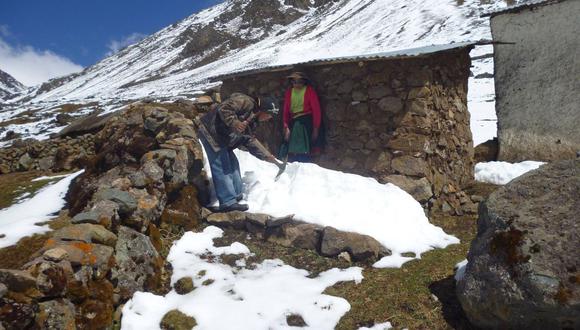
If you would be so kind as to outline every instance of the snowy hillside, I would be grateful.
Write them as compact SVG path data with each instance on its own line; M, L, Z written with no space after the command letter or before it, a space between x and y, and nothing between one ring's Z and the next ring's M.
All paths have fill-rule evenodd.
M48 101L62 98L78 101L93 97L99 99L121 98L130 99L154 95L163 97L167 96L186 95L203 86L208 77L230 72L267 65L291 63L318 58L362 54L427 45L490 38L487 19L478 17L481 13L504 5L502 1L488 5L481 5L475 0L467 1L460 5L452 0L443 1L439 0L416 1L400 0L387 1L373 0L344 0L316 8L309 8L302 17L286 25L278 24L269 28L255 28L244 16L226 15L249 9L257 0L229 0L219 5L191 16L96 64L68 83L36 96L33 101ZM217 60L200 66L214 49L221 46L201 39L196 40L200 48L190 57L183 56L186 47L196 46L183 41L189 32L198 30L200 26L211 26L216 32L208 38L222 33L253 41L268 36L260 41L241 48L232 50ZM282 13L293 8L273 1L279 4L277 11ZM223 16L233 16L230 20L224 21Z
M59 128L49 120L55 108L64 103L82 104L96 102L107 111L111 111L132 100L148 97L167 100L194 96L195 92L213 85L208 78L218 75L262 66L294 63L320 58L365 54L437 44L490 39L488 18L481 18L480 14L507 6L503 0L488 1L472 0L463 1L447 0L343 0L337 1L227 0L221 4L191 16L164 29L84 70L80 73L50 81L22 96L11 100L0 115L2 121L14 118L24 111L40 112L39 119L24 126L6 128L26 135L44 138ZM485 108L481 120L491 120L494 132L478 139L476 143L484 141L495 133L493 107L493 81L489 76L478 83L487 90L478 91L477 101ZM491 75L493 68L491 58L487 58L487 62L475 66ZM491 53L491 46L478 52Z
M10 75L4 71L0 70L0 104L4 100L10 99L16 95L25 91L26 87Z

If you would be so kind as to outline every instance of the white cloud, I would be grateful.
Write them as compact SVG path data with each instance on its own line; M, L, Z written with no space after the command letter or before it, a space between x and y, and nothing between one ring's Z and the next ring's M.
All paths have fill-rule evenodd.
M2 36L7 37L11 35L11 33L7 25L0 25L0 36Z
M54 53L48 50L37 50L30 46L12 46L5 41L0 37L0 69L6 72L25 85L30 86L36 85L46 81L52 78L63 76L72 73L81 71L83 67L73 62L69 59ZM4 35L9 32L5 26L0 26L0 34Z
M114 54L123 48L130 45L138 42L147 36L145 34L137 33L133 33L125 37L120 40L111 40L107 46L109 50L106 55L106 56L110 56Z

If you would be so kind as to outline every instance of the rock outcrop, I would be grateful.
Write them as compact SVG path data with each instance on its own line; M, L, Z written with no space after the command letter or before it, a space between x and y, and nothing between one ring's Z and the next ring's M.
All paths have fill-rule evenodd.
M580 231L577 213L580 207L580 159L546 165L511 182L493 193L480 205L477 236L470 248L465 276L457 285L457 291L460 302L468 317L474 324L486 328L541 329L580 328Z
M71 224L53 233L42 249L20 270L0 270L0 315L1 325L8 329L32 327L47 328L105 328L111 326L122 305L137 291L162 293L167 284L162 281L168 277L160 252L164 249L160 234L160 227L170 231L175 227L193 229L199 222L201 210L197 201L197 183L203 190L204 182L202 151L193 128L193 123L181 113L150 105L136 104L109 120L104 128L94 138L95 156L88 161L85 173L71 184L67 197L72 218ZM173 214L161 217L166 210L173 210ZM185 225L188 219L193 225Z

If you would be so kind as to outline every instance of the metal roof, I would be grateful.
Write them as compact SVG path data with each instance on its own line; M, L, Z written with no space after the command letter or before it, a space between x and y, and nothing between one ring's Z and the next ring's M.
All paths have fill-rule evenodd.
M290 70L298 66L312 66L339 63L345 63L363 61L369 61L387 59L395 59L415 57L464 48L470 48L476 45L489 44L491 41L475 41L471 42L463 42L447 44L427 46L423 47L406 49L369 54L319 59L296 63L263 67L246 70L210 77L210 81L222 80L236 77L245 76L258 73Z
M567 0L533 0L525 3L522 3L496 11L491 12L483 14L481 17L491 17L502 14L509 13L513 13L521 11L525 9L549 5L562 2Z

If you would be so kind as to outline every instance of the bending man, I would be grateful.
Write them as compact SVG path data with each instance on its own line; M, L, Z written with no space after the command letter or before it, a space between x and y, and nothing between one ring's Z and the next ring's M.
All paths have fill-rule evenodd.
M203 115L197 123L200 137L209 160L215 191L220 204L220 211L227 212L236 210L245 212L249 207L245 204L241 204L243 188L238 159L232 151L242 145L253 155L260 159L268 161L280 166L273 155L253 136L256 121L262 121L271 118L267 113L276 110L275 101L269 98L263 105L260 99L255 100L249 96L241 93L233 93L229 98L207 113Z

